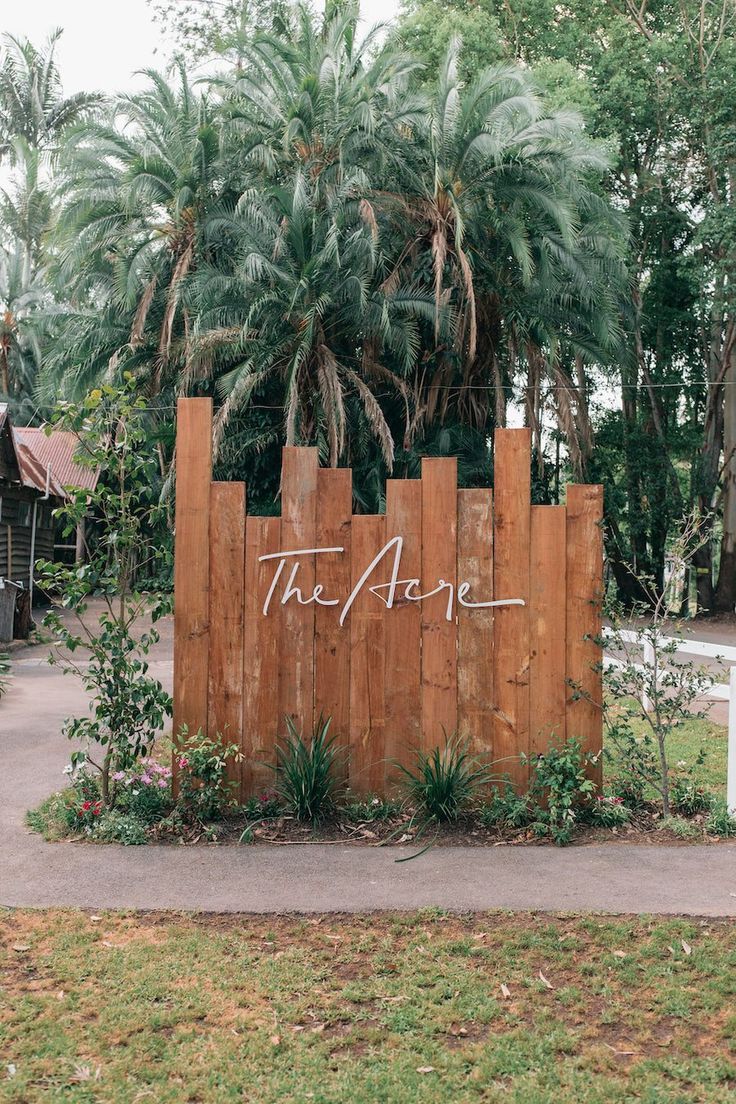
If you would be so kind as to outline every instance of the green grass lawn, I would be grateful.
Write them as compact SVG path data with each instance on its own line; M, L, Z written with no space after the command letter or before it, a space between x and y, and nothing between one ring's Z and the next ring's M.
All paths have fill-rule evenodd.
M0 913L3 952L0 1101L27 1102L206 1104L318 1102L336 1104L492 1102L590 1104L636 1101L656 1104L736 1101L736 924L724 921L579 918L490 914L462 917L432 912L361 917L272 918L199 918L48 911Z
M711 789L720 796L725 796L727 760L727 729L706 719L693 717L672 733L668 740L668 752L670 764L674 767L680 760L693 767L702 747L704 753L703 763L694 766L694 776L699 783ZM618 764L614 753L613 760L604 757L604 782L608 782L618 774ZM637 735L643 735L648 726L643 722L638 722L633 726ZM604 735L604 747L608 746L605 741Z

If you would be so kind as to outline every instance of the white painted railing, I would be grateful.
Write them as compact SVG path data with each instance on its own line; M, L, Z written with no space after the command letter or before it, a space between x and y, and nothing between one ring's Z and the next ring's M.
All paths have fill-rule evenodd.
M675 646L675 651L704 658L719 659L731 664L728 684L712 682L703 695L711 699L729 701L728 722L727 783L726 798L729 812L736 816L736 647L719 645L683 638L659 637L663 647ZM644 663L635 665L639 669L651 669L654 659L652 643L634 630L621 630L616 634L626 643L641 643ZM604 656L604 667L624 667L625 663L611 656ZM642 695L642 705L647 712L652 706L645 691ZM604 629L604 638L614 636L612 630Z

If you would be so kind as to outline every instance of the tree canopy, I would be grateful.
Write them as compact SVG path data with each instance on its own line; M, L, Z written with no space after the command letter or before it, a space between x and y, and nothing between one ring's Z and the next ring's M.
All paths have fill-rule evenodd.
M158 433L163 494L172 463L174 403L178 394L212 394L216 410L216 465L220 476L246 478L254 508L276 510L282 443L316 444L324 464L353 466L357 508L381 510L387 474L416 474L421 454L457 454L464 485L490 483L492 429L520 416L533 429L536 499L556 502L566 477L606 483L606 546L613 579L625 600L637 598L636 573L664 578L667 550L684 517L697 508L710 536L691 565L700 608L733 610L736 599L736 338L733 297L734 35L727 8L658 2L621 8L605 2L560 8L547 0L413 1L393 27L366 33L352 4L332 4L324 17L286 4L222 5L218 21L203 23L194 4L180 25L183 53L168 70L149 72L142 92L105 100L92 94L65 99L53 60L54 38L44 50L7 38L0 54L0 149L14 184L0 199L0 389L28 420L41 420L54 396L76 397L98 382L132 373ZM193 77L193 58L210 58L206 77Z

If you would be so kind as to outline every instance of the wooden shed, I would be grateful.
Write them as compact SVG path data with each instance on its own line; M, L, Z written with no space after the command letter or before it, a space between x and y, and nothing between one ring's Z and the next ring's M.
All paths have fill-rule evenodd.
M56 527L53 512L65 499L65 487L81 487L92 490L96 484L98 474L74 463L74 455L77 442L73 434L55 431L47 435L42 429L30 428L18 429L12 426L6 404L0 404L0 587L12 587L17 592L27 595L26 604L30 607L34 586L34 568L38 560L59 558L60 547L56 542ZM0 630L0 640L7 636Z

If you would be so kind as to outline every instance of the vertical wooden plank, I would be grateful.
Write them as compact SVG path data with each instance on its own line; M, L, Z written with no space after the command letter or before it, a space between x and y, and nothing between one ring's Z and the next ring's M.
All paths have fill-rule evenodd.
M225 742L240 747L242 730L243 586L243 569L245 526L245 484L236 482L215 482L210 485L210 523L209 546L210 570L210 628L208 729L211 736L220 733ZM228 778L241 786L241 765L230 759L228 766Z
M598 762L589 774L600 787L602 778L602 649L591 637L600 638L603 594L603 541L602 537L603 489L600 485L568 485L566 505L567 515L567 678L580 686L586 696L574 701L568 687L567 720L567 737L577 737L586 752L598 755Z
M492 655L493 609L469 609L458 602L458 733L468 739L471 752L490 764L493 750L493 678ZM493 600L493 537L492 492L487 489L468 489L458 491L457 571L458 586L467 581L470 587L465 597L467 602L483 602Z
M183 725L192 733L207 728L209 625L209 501L212 459L211 446L212 403L210 398L179 399L177 411L174 598L175 614L174 640L173 729L175 744Z
M554 743L564 741L566 732L566 514L563 506L531 506L530 644L530 757L545 753L552 737Z
M509 774L515 785L525 788L529 772L522 765L518 756L529 753L529 709L530 487L530 429L498 429L494 436L494 600L523 599L524 605L497 606L494 610L494 754L498 771Z
M317 496L316 547L343 547L343 553L322 553L316 556L316 582L324 588L322 598L326 600L341 599L338 606L316 605L315 614L315 724L320 715L331 720L330 732L340 746L347 749L350 736L350 631L348 626L339 626L340 608L351 591L351 570L350 547L352 511L352 472L348 469L323 468L318 471ZM340 762L341 773L347 773L347 759L344 755Z
M395 605L385 616L385 689L386 723L385 750L387 762L387 779L395 784L399 774L394 764L412 765L421 742L421 604L404 598L404 587L399 587ZM421 521L422 511L421 480L387 480L386 493L386 542L399 535L402 539L401 579L421 579L421 556L422 544Z
M262 611L279 560L260 561L259 557L277 552L281 549L281 520L277 517L260 517L248 516L245 527L243 667L242 776L242 793L244 798L273 789L274 775L270 767L275 765L275 743L282 729L282 720L278 711L281 618L279 598L275 595L267 615Z
M451 605L451 617L447 620L449 589L443 588L421 602L422 632L422 739L425 749L444 742L444 733L450 738L457 730L457 628L454 600ZM457 462L455 458L432 458L422 460L422 561L421 592L426 595L439 588L442 582L456 586L457 484Z
M313 602L302 604L311 598L315 584L315 555L289 557L282 575L283 588L293 576L293 586L298 587L301 597L294 595L282 606L281 657L279 676L279 711L282 729L285 715L292 718L298 730L308 737L312 735L314 714L314 655L315 607ZM284 447L283 451L281 493L281 528L282 550L287 551L316 548L316 521L318 454L315 448Z
M348 614L351 640L350 689L350 745L349 778L351 790L361 793L382 792L385 772L384 625L385 606L380 597L370 591L369 587L386 581L387 572L384 560L363 586ZM372 515L355 515L352 520L351 545L351 585L355 587L366 569L385 543L385 517Z

